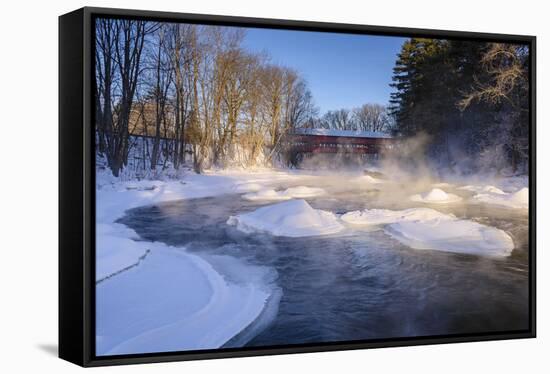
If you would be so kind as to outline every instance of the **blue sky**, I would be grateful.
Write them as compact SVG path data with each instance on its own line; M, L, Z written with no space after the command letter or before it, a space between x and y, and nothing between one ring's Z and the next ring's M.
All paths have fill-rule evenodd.
M298 31L260 29L248 28L244 42L244 47L249 50L267 52L274 63L294 68L307 80L317 106L322 114L329 110L355 107L365 103L377 103L387 105L391 91L390 82L396 57L405 39L397 37L374 36Z

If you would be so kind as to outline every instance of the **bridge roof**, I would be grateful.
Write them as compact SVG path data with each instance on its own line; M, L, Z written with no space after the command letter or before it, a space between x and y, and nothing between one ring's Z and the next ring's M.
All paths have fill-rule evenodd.
M299 135L325 136L344 137L367 138L394 138L389 134L381 132L365 131L342 130L332 129L325 129L319 128L315 129L305 128L299 128L294 130L294 134Z

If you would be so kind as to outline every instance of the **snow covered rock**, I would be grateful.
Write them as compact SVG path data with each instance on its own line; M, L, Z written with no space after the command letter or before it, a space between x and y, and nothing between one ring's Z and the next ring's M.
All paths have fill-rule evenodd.
M257 183L249 182L251 183L242 183L235 186L235 191L239 193L248 192L254 192L262 190L263 186L261 184Z
M507 233L499 229L487 226L468 220L457 219L453 214L445 214L429 208L413 208L397 211L382 209L376 209L348 212L340 218L345 222L353 224L370 226L383 225L386 233L408 246L415 249L428 249L452 252L484 255L491 256L509 256L514 247L513 240Z
M300 199L298 200L291 200L263 207L252 212L229 217L227 224L235 226L240 230L247 233L258 231L267 233L277 236L297 237L327 235L339 232L345 228L338 221L337 217L333 213L312 208L305 200Z
M321 188L309 187L303 186L300 186L296 187L292 187L287 189L283 192L284 194L293 198L303 198L314 197L319 196L325 194L325 190Z
M460 189L478 193L487 193L503 195L507 194L499 188L491 185L477 186L479 185L467 185L459 188Z
M341 216L341 219L345 222L357 225L384 225L397 222L410 221L425 221L438 218L442 220L455 218L453 215L445 214L429 208L412 208L398 211L385 209L368 209L361 211L355 211L349 212Z
M438 188L433 188L432 190L426 193L412 195L410 198L411 201L427 203L445 204L457 202L462 200L462 198L456 195L448 193Z
M514 244L512 238L505 232L499 229L480 224L469 220L449 219L434 219L427 221L406 221L393 223L385 227L385 231L393 237L409 247L417 249L428 249L468 254L476 254L490 256L509 256L514 248Z
M527 187L525 187L514 193L483 193L475 195L473 198L475 201L495 205L499 205L511 208L520 209L529 209L529 191Z
M273 189L266 189L256 192L249 193L242 195L243 199L251 201L274 200L288 200L292 198L286 195L281 191L277 191Z
M388 182L385 180L376 178L370 175L363 175L361 176L356 177L349 179L350 184L351 183L357 183L363 185L380 184Z
M273 189L263 189L256 192L247 193L242 196L245 200L253 201L270 200L289 200L293 198L303 198L314 197L319 196L325 194L325 190L318 188L302 186L288 188L283 191L277 191Z

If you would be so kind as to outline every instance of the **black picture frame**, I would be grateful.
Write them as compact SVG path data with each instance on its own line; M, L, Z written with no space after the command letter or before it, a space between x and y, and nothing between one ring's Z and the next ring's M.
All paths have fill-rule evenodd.
M81 366L97 366L267 355L436 344L526 338L534 338L536 334L536 36L512 35L345 24L178 13L85 7L59 17L59 357ZM94 312L95 292L94 246L95 230L95 171L93 118L94 96L92 90L94 45L93 40L93 21L95 16L234 26L333 32L337 33L436 38L512 42L528 44L530 48L530 101L529 218L529 330L507 331L488 334L483 333L331 343L306 344L255 348L233 348L210 350L106 356L97 357L94 352L95 340Z

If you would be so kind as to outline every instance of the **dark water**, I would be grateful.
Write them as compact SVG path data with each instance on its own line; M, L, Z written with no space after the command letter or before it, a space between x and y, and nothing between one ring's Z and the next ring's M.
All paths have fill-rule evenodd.
M189 252L205 256L222 254L236 257L250 264L270 267L276 271L276 284L283 290L276 317L264 330L248 342L247 346L257 346L357 340L380 338L520 330L528 328L528 223L526 214L509 209L499 209L467 204L452 208L433 207L506 230L513 237L516 248L509 258L493 258L436 251L410 249L379 230L348 229L337 236L305 238L287 238L264 235L247 235L224 223L229 216L253 210L270 202L248 202L236 194L216 197L177 201L130 210L120 222L134 229L144 240L157 241L176 246L185 246ZM359 191L338 191L336 197L307 199L312 206L339 213L369 207L383 207L401 209L413 206L389 192L386 197L376 189Z

